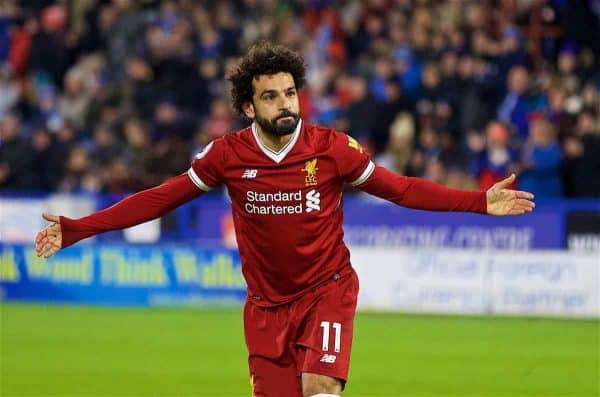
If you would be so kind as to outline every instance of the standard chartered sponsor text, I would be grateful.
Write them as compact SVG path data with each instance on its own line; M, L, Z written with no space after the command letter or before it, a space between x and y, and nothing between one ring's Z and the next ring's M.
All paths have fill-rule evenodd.
M246 191L246 202L244 206L247 213L251 214L270 215L297 214L302 214L304 209L302 204L303 198L301 190L290 192L285 192L279 191L272 193L261 193L253 191ZM280 204L273 204L275 203L282 203Z

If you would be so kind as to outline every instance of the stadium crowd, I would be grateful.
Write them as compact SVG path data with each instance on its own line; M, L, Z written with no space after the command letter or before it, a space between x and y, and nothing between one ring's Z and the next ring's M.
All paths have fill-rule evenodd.
M440 0L303 0L137 1L130 0L26 1L0 1L0 190L122 193L152 186L187 169L192 155L213 139L248 124L235 117L228 102L228 84L224 76L251 44L263 39L281 43L303 53L308 66L307 85L300 94L303 119L350 133L371 151L376 162L404 175L422 177L453 187L470 189L485 188L514 171L518 174L518 187L544 197L600 197L600 5L599 1L535 0L482 1Z

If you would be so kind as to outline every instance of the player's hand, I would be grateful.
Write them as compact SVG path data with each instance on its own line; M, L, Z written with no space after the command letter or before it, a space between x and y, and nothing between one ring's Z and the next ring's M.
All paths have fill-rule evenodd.
M53 223L38 233L35 240L36 253L38 257L48 258L58 251L62 245L62 234L59 216L43 213L42 216L45 220Z
M495 184L486 192L487 204L487 214L496 215L500 216L505 215L520 215L532 211L535 206L533 201L534 195L528 192L512 190L506 188L516 179L515 174L512 174L511 176Z

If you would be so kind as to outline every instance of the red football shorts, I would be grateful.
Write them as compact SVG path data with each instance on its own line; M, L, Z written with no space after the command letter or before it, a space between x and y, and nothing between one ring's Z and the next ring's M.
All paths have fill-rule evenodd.
M260 307L247 301L244 310L244 327L246 343L249 353L249 368L254 397L302 397L301 374L306 372L329 376L346 381L348 372L353 332L353 326L359 286L357 275L353 269L348 269L294 301L275 307Z

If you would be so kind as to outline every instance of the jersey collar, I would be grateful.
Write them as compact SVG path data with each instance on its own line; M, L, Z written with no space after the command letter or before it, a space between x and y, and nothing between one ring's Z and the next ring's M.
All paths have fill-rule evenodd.
M256 128L256 124L253 122L251 126L252 132L255 140L257 144L264 154L275 162L280 163L294 147L299 137L302 125L302 119L299 119L298 123L295 129L291 138L286 144L286 145L276 152L264 145L260 139Z

